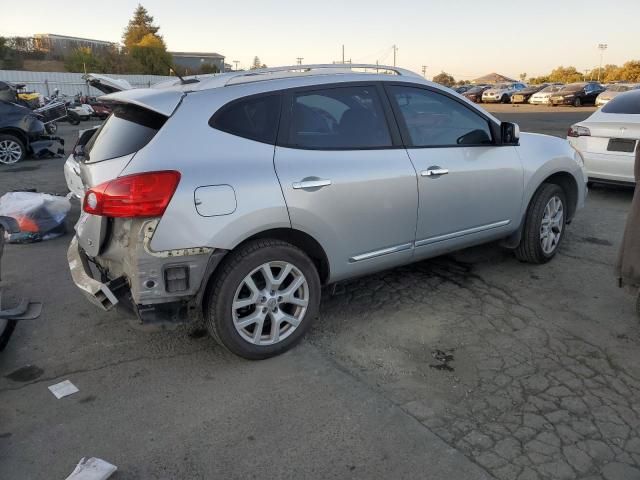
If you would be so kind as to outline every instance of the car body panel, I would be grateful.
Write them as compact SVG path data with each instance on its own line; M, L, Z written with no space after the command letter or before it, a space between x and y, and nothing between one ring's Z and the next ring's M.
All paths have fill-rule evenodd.
M599 109L585 120L580 122L576 125L588 128L590 132L590 136L568 137L568 141L583 155L589 179L635 184L634 163L635 155L633 151L623 152L609 150L609 143L611 139L636 140L634 151L637 147L637 142L640 138L640 115L606 113Z

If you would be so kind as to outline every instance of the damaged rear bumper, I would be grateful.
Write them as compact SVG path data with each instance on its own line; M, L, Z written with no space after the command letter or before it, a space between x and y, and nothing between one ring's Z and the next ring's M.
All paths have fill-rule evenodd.
M74 235L67 253L67 257L72 278L77 287L81 290L90 301L105 311L111 310L119 301L112 289L109 283L103 283L93 278L88 259L85 253L80 250L77 239Z

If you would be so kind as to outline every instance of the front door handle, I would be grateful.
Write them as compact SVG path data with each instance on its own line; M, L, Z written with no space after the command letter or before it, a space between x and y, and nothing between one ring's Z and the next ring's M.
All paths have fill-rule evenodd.
M306 189L319 188L332 185L331 180L327 179L317 179L315 180L305 180L298 182L294 182L292 185L293 189Z
M426 170L421 172L421 176L428 177L433 177L438 176L445 175L449 173L449 169L443 169L439 167L430 167L430 168Z

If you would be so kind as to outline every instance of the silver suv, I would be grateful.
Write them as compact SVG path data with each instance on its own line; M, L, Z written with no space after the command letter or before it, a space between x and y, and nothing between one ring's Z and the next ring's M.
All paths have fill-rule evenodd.
M582 157L563 139L520 132L516 124L503 123L461 96L408 71L392 67L317 65L238 72L172 81L151 88L129 90L102 97L114 103L114 112L100 128L83 132L65 168L69 187L82 196L83 212L67 255L75 284L106 311L118 304L133 310L136 325L148 328L171 326L203 316L211 335L232 352L249 359L267 358L287 350L302 337L319 310L321 286L499 239L522 260L542 264L555 256L567 224L585 201L586 179Z

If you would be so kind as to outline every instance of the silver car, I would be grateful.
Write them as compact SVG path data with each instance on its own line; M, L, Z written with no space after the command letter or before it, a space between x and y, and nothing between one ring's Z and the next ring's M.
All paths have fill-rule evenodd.
M400 68L365 65L310 65L230 73L171 81L153 88L126 90L103 98L114 103L114 114L98 129L83 133L66 165L67 179L82 198L83 211L67 254L74 282L95 304L106 310L121 304L134 313L134 323L143 328L169 327L203 316L211 335L229 350L245 358L263 359L285 351L299 340L319 311L321 286L499 239L523 261L545 263L556 254L567 225L584 202L586 178L582 158L564 139L519 132L518 125L501 122L460 95Z
M595 103L596 107L601 107L620 94L631 90L635 90L640 88L640 84L636 83L621 83L608 86L606 90L598 95Z

